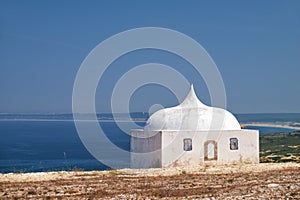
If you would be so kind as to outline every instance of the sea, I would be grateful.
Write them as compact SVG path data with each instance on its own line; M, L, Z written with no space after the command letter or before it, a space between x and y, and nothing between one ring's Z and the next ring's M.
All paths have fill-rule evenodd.
M111 168L102 163L92 156L82 143L75 127L72 114L10 114L0 113L0 173L40 172L68 170L106 170ZM125 151L129 151L130 147L130 137L128 133L130 128L130 120L133 120L135 124L143 127L149 117L148 113L130 113L130 118L125 114L97 114L98 122L108 138L117 146ZM259 130L261 134L265 134L285 132L292 132L300 129L300 114L276 113L270 114L237 114L235 115L241 124L248 124L247 128ZM129 162L130 158L122 158L119 168L129 167ZM127 129L126 130L119 128L118 124L124 125ZM117 164L119 159L114 157ZM103 154L109 153L104 150ZM259 125L264 123L264 127Z

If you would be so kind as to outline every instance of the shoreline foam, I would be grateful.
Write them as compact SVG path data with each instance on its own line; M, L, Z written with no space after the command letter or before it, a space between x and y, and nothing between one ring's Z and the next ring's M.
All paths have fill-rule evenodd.
M263 127L278 128L284 128L289 129L300 130L300 127L295 126L283 123L264 123L254 122L252 123L245 123L241 124L241 126L245 126L247 129L247 126L258 126Z

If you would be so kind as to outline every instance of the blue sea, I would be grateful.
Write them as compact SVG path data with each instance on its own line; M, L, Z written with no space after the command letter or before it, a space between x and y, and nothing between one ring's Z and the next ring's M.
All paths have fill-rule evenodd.
M88 152L82 143L78 135L72 118L72 114L41 114L37 115L19 114L0 114L0 173L19 172L54 171L63 170L73 170L77 169L88 170L103 170L110 168L101 163ZM97 114L100 125L109 139L116 145L124 150L129 151L130 145L130 138L128 134L124 133L117 125L114 120L118 121L126 126L126 115L120 114L114 117L110 114ZM241 114L236 115L240 123L262 123L291 124L297 126L300 124L300 114ZM246 127L249 129L256 129L260 130L260 134L276 133L281 132L291 132L295 130L284 128L253 126ZM137 125L144 126L145 122L148 117L148 113L131 113L131 117L135 120ZM120 159L124 163L120 163L120 167L129 167L129 157ZM103 151L103 154L110 153Z

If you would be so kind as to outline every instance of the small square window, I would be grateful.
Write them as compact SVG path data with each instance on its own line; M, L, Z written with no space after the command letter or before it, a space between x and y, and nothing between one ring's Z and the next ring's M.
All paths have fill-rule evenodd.
M236 138L230 138L230 150L238 150L238 139Z
M191 151L192 149L192 139L185 139L183 140L184 146L183 147L184 151Z

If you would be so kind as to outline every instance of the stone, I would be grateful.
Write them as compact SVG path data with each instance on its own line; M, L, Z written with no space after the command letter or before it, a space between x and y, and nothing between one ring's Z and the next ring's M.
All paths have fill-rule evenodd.
M271 188L278 187L280 185L275 183L271 183L267 185L270 189Z

